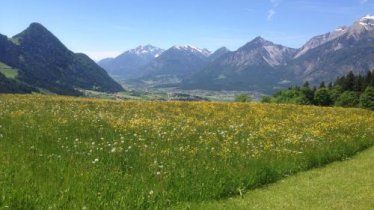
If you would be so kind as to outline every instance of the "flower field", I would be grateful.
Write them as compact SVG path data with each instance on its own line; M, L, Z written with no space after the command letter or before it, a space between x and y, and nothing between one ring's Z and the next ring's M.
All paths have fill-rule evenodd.
M308 106L244 103L178 102L144 102L128 101L124 102L51 96L31 95L26 96L0 95L0 208L23 209L157 209L172 208L183 202L196 202L222 198L242 194L251 189L277 180L288 175L337 160L342 160L364 149L374 145L374 112L359 109L325 108Z

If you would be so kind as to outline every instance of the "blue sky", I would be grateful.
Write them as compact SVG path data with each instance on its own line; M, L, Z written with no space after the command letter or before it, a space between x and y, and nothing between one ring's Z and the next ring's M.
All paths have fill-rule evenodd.
M52 32L69 48L76 52L83 52L96 59L113 56L139 45L150 44L164 48L168 48L177 44L183 45L188 44L213 50L225 45L233 51L255 37L260 35L267 39L277 43L296 48L300 46L313 36L327 32L339 26L352 24L358 18L365 15L374 13L374 0L99 0L2 0L0 10L0 33L8 36L12 36L23 30L32 22L39 22L45 26Z

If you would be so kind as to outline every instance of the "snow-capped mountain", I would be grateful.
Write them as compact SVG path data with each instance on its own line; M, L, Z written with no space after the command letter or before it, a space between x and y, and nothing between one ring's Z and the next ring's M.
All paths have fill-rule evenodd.
M374 15L366 15L358 20L351 28L351 34L357 33L355 34L357 34L361 33L365 31L373 31L374 29Z
M347 33L348 29L348 27L342 26L344 27L340 27L331 32L329 32L325 34L314 37L306 43L303 47L299 49L295 56L295 58L297 58L303 55L308 52L308 51L326 43L339 37Z
M129 53L141 56L145 56L158 57L164 50L160 48L152 46L153 45L147 45L143 46L141 45L134 49L128 51L127 53Z
M343 26L325 34L314 37L307 42L304 46L297 50L275 44L260 37L256 38L234 52L228 53L211 63L207 67L193 75L191 78L184 80L182 87L189 89L242 90L240 89L255 90L273 90L283 85L298 84L308 81L315 86L322 81L328 82L334 80L339 76L345 75L352 71L357 74L363 74L370 70L374 69L374 15L367 15L357 20L350 26Z
M164 51L163 49L150 45L146 45L144 46L140 46L134 49L127 51L115 58L110 58L104 59L98 62L100 66L107 70L110 75L117 79L131 79L140 77L142 74L141 70L150 62L154 59L160 56Z
M188 89L212 89L219 90L223 89L228 90L244 90L260 88L264 83L275 84L282 80L275 69L277 67L286 65L292 58L297 50L291 48L285 47L281 45L275 44L260 37L257 37L253 40L237 50L237 51L225 53L202 70L198 72L191 77L185 80L182 86Z
M351 71L355 73L364 73L374 68L374 15L367 15L357 20L350 26L339 27L325 34L313 37L299 49L292 49L266 40L261 37L257 37L237 50L232 52L225 48L218 49L214 54L208 50L186 45L176 45L165 51L151 46L142 46L129 51L114 59L106 59L99 63L113 75L122 73L124 78L137 78L144 79L165 77L183 79L182 88L193 89L238 90L270 90L291 84L299 84L307 80L312 84L317 84L322 81L332 81L338 76L344 75ZM108 64L112 65L116 64L116 72L111 72L111 67L107 68ZM127 61L118 65L121 59ZM129 59L135 57L137 59Z
M227 64L236 66L239 68L245 68L251 65L268 65L273 66L284 65L290 60L292 56L297 50L280 45L274 43L266 40L261 37L256 37L256 38L239 49L235 52L231 53L226 59L221 61L223 64Z
M295 54L295 58L297 58L305 54L310 50L320 46L326 43L337 39L343 37L345 37L345 39L349 38L358 39L365 33L374 31L374 15L368 15L361 18L352 25L353 26L348 27L346 26L340 27L332 31L325 34L314 37L309 41L300 49L298 51L296 55ZM337 44L334 48L336 50L341 49L342 45L338 43Z
M331 32L313 38L300 49L292 62L289 66L295 73L296 80L309 81L315 84L324 81L332 81L338 76L346 75L350 70L357 74L360 73L365 73L369 70L374 69L374 15L367 15L357 20L350 27L341 27Z
M176 45L167 50L158 57L149 63L144 69L144 76L148 78L156 76L163 76L167 75L180 76L184 76L192 74L199 70L206 65L209 61L209 55L211 55L210 51L206 49L202 49L187 45L183 46Z
M211 55L211 52L209 50L205 49L201 49L193 46L187 45L176 45L171 48L174 49L187 52L198 54L202 54L202 55L206 56L206 57Z

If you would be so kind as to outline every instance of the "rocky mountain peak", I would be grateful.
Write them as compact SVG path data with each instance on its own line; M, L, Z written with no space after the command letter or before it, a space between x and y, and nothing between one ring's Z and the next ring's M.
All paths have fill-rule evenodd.
M165 50L162 50L162 49L148 44L148 45L143 46L143 45L137 47L137 48L130 50L129 49L129 53L132 53L138 55L150 54L154 56L163 52Z
M210 61L211 60L215 60L225 54L230 52L230 50L229 49L225 47L222 47L218 49L209 56Z
M50 55L52 52L56 56L60 56L65 54L69 54L68 50L64 44L60 42L60 40L40 23L32 23L28 28L11 38L17 45L21 45L26 50L33 51L37 51L42 54L46 55Z
M206 49L202 49L189 45L177 45L173 46L170 50L185 51L185 52L196 53L201 54L205 56L209 56L211 53L210 51Z
M274 43L267 40L266 40L260 36L258 36L251 41L246 44L242 47L237 50L240 51L257 50L266 46L270 46L275 45Z
M359 19L360 24L365 25L373 25L374 23L374 15L367 15Z
M262 37L260 36L255 37L252 41L254 43L265 43L268 41L266 40Z
M367 15L363 17L362 17L351 26L348 33L349 37L352 37L356 39L359 39L361 34L368 32L374 31L374 16L372 15Z
M52 33L45 28L42 24L38 23L31 23L27 29L15 36L23 39L32 38L46 38L58 40Z

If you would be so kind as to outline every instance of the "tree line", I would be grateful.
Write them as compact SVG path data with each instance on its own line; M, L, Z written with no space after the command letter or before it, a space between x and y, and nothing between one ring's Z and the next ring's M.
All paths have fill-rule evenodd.
M333 82L326 84L323 82L317 87L311 87L308 81L301 86L295 86L278 92L270 97L263 97L261 102L268 103L272 102L277 103L287 103L305 105L330 106L353 107L362 107L374 110L374 71L368 71L366 75L356 75L352 72L350 72L346 75L338 78Z

